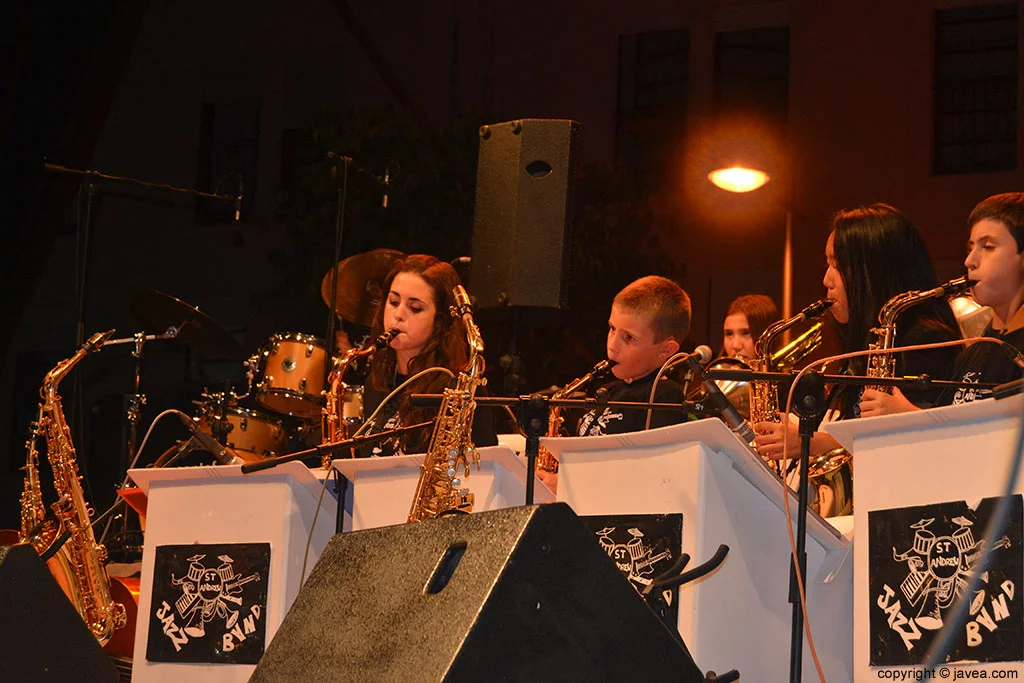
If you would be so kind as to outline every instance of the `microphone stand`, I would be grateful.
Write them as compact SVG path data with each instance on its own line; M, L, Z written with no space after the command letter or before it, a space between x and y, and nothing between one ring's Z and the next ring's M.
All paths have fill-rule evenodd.
M354 448L381 440L404 434L408 432L432 426L434 420L367 435L360 436L331 443L323 444L308 449L241 465L241 471L245 474L266 470L293 461L316 457L322 462L323 456L342 450Z
M799 433L801 444L798 493L797 528L795 537L796 553L791 564L789 600L793 604L791 627L790 679L792 683L801 682L804 620L797 575L797 567L806 586L806 531L808 511L809 467L811 439L827 408L824 389L826 383L866 386L896 386L906 388L951 387L959 388L992 389L1001 385L938 380L932 380L928 375L888 378L848 375L827 375L811 371L803 375L793 390L793 408L799 418ZM793 381L795 373L757 372L742 370L714 370L707 373L710 378L738 381L760 380L779 384Z
M336 327L337 313L336 309L338 294L337 290L338 264L340 262L344 229L345 211L349 166L352 161L351 157L339 155L333 152L328 152L328 158L342 161L343 169L342 182L338 190L335 225L335 239L331 275L331 296L325 342L328 349L324 372L324 387L328 386L328 380L333 364L332 360L336 353L336 344L334 339Z
M238 196L208 193L161 183L153 183L132 178L111 175L92 170L79 169L49 162L44 159L44 170L52 172L82 176L82 185L87 197L85 212L78 229L82 239L76 254L77 282L77 293L76 348L81 346L85 338L86 280L89 256L90 235L94 200L100 186L99 181L108 181L135 185L143 188L181 193L234 203ZM84 419L82 407L82 388L79 370L75 368L73 377L71 425L81 434L84 430ZM137 420L131 429L137 429Z
M365 444L371 443L433 425L433 420L417 424L348 439L332 443L324 444L305 450L252 463L242 464L241 471L245 474L270 469L284 463L302 459L316 457L318 463L323 462L324 455L347 449L352 449ZM342 533L348 485L348 480L340 475L337 478L337 508L335 533Z
M796 554L791 565L789 600L792 605L790 671L790 683L801 683L802 661L804 617L797 574L797 567L802 581L806 584L806 534L808 510L810 449L812 436L827 408L825 397L823 375L810 371L803 376L794 388L794 406L799 417L799 432L801 443L796 539Z
M658 403L615 401L607 401L594 398L578 399L553 399L540 394L530 394L515 398L495 397L478 397L474 399L477 407L499 408L506 407L519 407L518 416L521 429L526 436L526 446L524 454L527 460L527 472L525 504L532 505L535 491L534 484L540 437L546 435L551 407L562 407L591 409L608 407L630 410L656 410L678 412L704 417L717 414L717 408L703 402ZM410 398L410 405L418 407L438 407L443 399L443 394L413 394Z
M843 375L812 373L819 375L825 384L891 386L903 389L956 388L994 389L1000 385L992 383L974 383L946 380L936 380L927 375L885 378L860 375ZM761 372L746 370L726 370L714 369L706 372L707 377L712 380L747 381L766 381L778 384L784 384L794 380L797 373L783 372Z

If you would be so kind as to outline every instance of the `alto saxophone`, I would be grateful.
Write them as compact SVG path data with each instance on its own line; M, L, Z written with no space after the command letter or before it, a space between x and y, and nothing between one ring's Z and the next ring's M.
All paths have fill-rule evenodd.
M607 372L615 365L616 361L606 359L598 363L585 375L570 382L551 396L551 400L559 400L567 398ZM548 449L542 446L539 449L536 464L537 469L553 473L558 471L558 461ZM551 407L549 411L549 417L547 437L558 437L562 426L564 422L563 409L559 407Z
M46 376L40 391L43 401L40 407L39 427L46 436L48 458L52 468L58 500L51 506L61 531L60 538L67 538L60 550L66 560L69 575L56 579L67 578L68 584L64 588L89 629L101 644L106 644L115 629L126 625L125 607L112 599L109 580L104 568L107 556L105 547L95 541L91 518L94 513L85 500L70 430L66 423L60 397L57 393L59 383L77 363L89 353L98 350L115 330L92 335L73 356L57 364ZM23 497L22 521L38 524L40 499L36 497L38 489L38 478L34 471L25 478L35 480L31 485L26 480L26 490L32 489L32 493Z
M832 516L840 512L846 512L852 503L852 495L850 483L850 454L844 448L836 448L811 457L808 466L808 477L813 490L820 492L811 504L812 509L825 516ZM833 300L820 300L808 306L797 315L769 326L755 344L758 360L757 371L770 371L776 369L771 361L770 345L775 336L803 320L818 318L834 304ZM780 422L777 391L773 383L754 380L751 384L751 421ZM781 471L781 460L773 460L768 463L778 475L783 477L788 473ZM827 498L820 494L822 488L827 488L829 492ZM814 326L820 335L820 321Z
M869 350L873 351L888 350L894 348L896 336L896 320L903 311L910 307L927 300L940 297L954 297L962 294L975 283L964 276L929 290L915 290L899 294L893 297L882 306L878 314L879 327L871 329L877 340L869 345ZM891 378L895 376L895 353L873 353L868 356L866 375L871 377L884 378ZM892 393L892 386L876 385L865 387L887 393Z
M39 415L35 421L30 423L30 433L26 445L26 465L22 468L25 474L20 502L21 509L19 539L19 543L30 543L41 556L58 536L56 525L52 519L47 519L41 489L38 471L38 460L37 441L42 432L41 423L43 419L43 405L39 404Z
M792 357L793 353L790 349L795 346L806 346L806 339L821 339L821 322L815 323L814 327L777 354L772 354L771 345L778 335L805 320L818 318L833 305L834 301L825 299L812 303L795 316L773 323L761 334L755 344L755 372L771 372L779 369L781 353L786 358ZM778 391L772 382L755 380L751 382L750 422L779 422ZM771 461L774 470L778 467L777 461Z
M322 436L321 445L337 442L351 437L342 412L345 391L348 387L343 378L350 364L356 360L371 358L375 352L388 346L397 334L397 330L390 330L378 336L370 345L363 348L352 348L333 360L331 371L328 376L328 386L324 391L325 405L322 411ZM324 454L322 464L325 469L330 469L331 454Z
M465 290L461 285L454 288L455 305L451 307L451 315L463 319L470 351L470 358L465 370L460 371L455 388L445 388L436 422L420 473L419 480L408 518L409 522L438 517L449 512L471 512L474 504L474 494L461 486L458 470L463 468L464 476L469 477L472 462L479 467L479 455L471 440L472 423L476 405L474 398L477 387L485 385L482 337L472 317L472 306Z

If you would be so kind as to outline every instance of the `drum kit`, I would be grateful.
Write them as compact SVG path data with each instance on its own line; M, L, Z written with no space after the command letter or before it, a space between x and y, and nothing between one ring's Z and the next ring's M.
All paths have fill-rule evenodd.
M287 453L292 439L306 447L318 444L321 440L326 380L333 358L332 350L322 338L300 332L287 332L274 335L242 363L247 381L246 391L240 395L230 388L220 392L203 391L201 400L196 401L195 419L199 429L233 450L247 463ZM358 326L370 327L384 298L383 283L392 265L405 254L391 249L379 249L343 259L323 277L321 293L328 307L333 299L338 318ZM240 360L244 357L242 347L225 328L199 309L175 297L153 290L141 290L132 294L132 311L149 326L165 330L208 358ZM362 384L353 382L346 389L340 417L352 426L363 421ZM173 446L153 464L158 467L168 462L178 449ZM332 280L338 290L333 297L331 290Z

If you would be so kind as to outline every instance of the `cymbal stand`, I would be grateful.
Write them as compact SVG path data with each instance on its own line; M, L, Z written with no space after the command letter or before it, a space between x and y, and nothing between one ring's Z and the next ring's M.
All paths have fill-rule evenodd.
M351 157L339 155L333 152L328 152L328 158L341 161L343 170L342 179L338 192L335 226L335 240L332 264L331 285L331 298L328 317L325 341L327 352L327 357L324 370L323 386L327 387L335 353L336 345L334 338L337 318L337 268L336 264L340 261L344 229L345 209L349 168L352 161Z
M141 406L146 405L146 397L141 391L141 375L144 344L149 341L176 338L179 329L170 326L163 334L147 335L143 332L137 332L131 337L107 340L103 347L130 343L134 345L132 352L135 362L133 393L124 395L123 405L126 419L122 433L121 454L118 471L118 477L122 482L117 488L123 488L128 484L127 472L134 462L136 454L138 426L141 416ZM119 537L123 539L127 529L127 516L122 513L108 520L101 538L106 536L113 520L119 517L121 527ZM118 498L117 503L123 502Z

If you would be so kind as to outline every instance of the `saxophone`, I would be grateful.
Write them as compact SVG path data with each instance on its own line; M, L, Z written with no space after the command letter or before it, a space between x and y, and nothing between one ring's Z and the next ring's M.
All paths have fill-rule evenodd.
M373 343L363 348L352 348L333 360L331 371L328 376L328 386L324 391L325 405L322 411L322 434L321 445L337 442L352 437L348 429L349 425L342 413L342 408L345 392L348 386L343 379L345 373L350 364L358 359L370 359L375 352L388 346L397 334L397 330L390 330L376 337ZM325 469L330 469L331 454L324 454L322 464Z
M845 449L836 448L811 457L808 468L808 478L813 489L819 493L811 504L812 509L826 517L847 511L852 502L852 494L850 470L851 455ZM757 370L764 372L776 369L770 350L771 343L777 335L803 320L818 318L834 304L833 300L819 300L791 318L777 322L768 327L755 344L757 356ZM751 381L751 421L779 422L778 394L775 386L768 381ZM783 460L770 460L769 465L780 477L788 474L781 470ZM813 329L819 337L821 323L817 321ZM822 489L828 489L828 494L822 494Z
M598 363L585 375L570 382L551 396L551 400L559 400L567 398L607 372L615 365L616 361L606 359ZM554 473L558 471L558 461L547 448L540 446L536 463L536 469ZM564 422L563 409L559 407L550 407L547 437L558 437L562 426Z
M20 499L21 512L20 519L19 543L30 543L41 556L57 537L57 529L53 519L46 519L46 511L43 501L38 471L38 456L37 445L38 437L42 434L41 423L43 419L43 405L39 404L39 415L36 420L30 423L30 431L26 446L26 464L22 469L25 473L22 493Z
M814 347L821 341L821 323L818 322L802 336L776 354L772 354L771 347L773 341L778 335L805 320L818 318L833 305L834 301L825 299L812 303L795 316L773 323L763 332L755 343L755 352L754 369L758 372L770 372L778 369L784 362L797 354L794 349L799 350L813 343ZM753 380L751 384L750 415L750 422L776 422L780 421L777 389L771 382Z
M68 537L60 551L66 559L68 585L64 588L89 629L101 644L106 644L115 629L126 625L125 607L111 598L109 579L105 573L106 548L96 542L91 524L92 510L84 499L74 447L57 390L59 383L79 361L89 353L98 350L115 330L92 335L73 356L59 363L46 375L40 392L43 402L40 408L39 429L45 434L49 461L53 470L54 484L58 499L51 507L61 530L61 538ZM35 523L40 513L41 499L38 495L38 477L33 468L26 472L26 494L22 499L22 523ZM30 460L35 447L30 447Z
M420 472L419 480L408 518L410 522L433 518L452 512L471 512L474 504L474 494L463 487L457 473L461 467L466 477L470 475L470 460L479 467L479 455L471 441L471 432L475 406L474 396L478 387L485 384L482 337L472 317L472 306L464 288L460 285L454 288L455 305L451 307L451 315L462 319L465 325L470 352L470 358L465 370L460 371L455 388L445 388L434 430Z
M901 313L908 308L924 301L935 298L960 296L975 283L964 276L929 290L915 290L898 294L887 301L880 310L878 315L879 327L870 330L876 337L876 341L868 345L870 351L888 350L894 348L896 336L896 320ZM895 353L873 353L868 356L866 375L871 377L890 378L895 376ZM865 387L887 393L892 393L892 386L876 385Z

